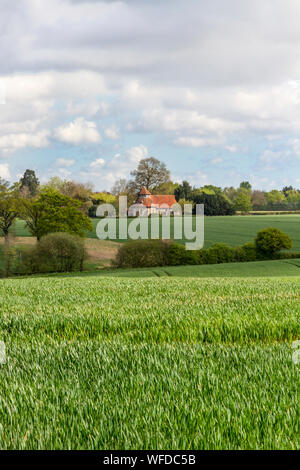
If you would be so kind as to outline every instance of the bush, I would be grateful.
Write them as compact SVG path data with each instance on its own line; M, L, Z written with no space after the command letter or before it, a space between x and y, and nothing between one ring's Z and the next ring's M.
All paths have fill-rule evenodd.
M116 265L123 268L128 267L149 267L162 266L166 264L166 255L169 244L162 240L137 240L135 241L129 241L120 246L116 259Z
M167 265L173 266L182 265L195 265L199 264L199 259L197 251L187 251L184 245L174 243L167 248L166 257L166 261Z
M45 268L50 271L59 272L65 272L78 270L82 271L85 254L84 240L78 236L73 235L66 233L51 233L41 238L37 245L37 256L44 270Z
M166 257L166 261L168 265L173 266L182 265L183 263L183 259L186 251L184 245L173 243L167 250Z
M249 242L245 244L236 248L235 251L235 258L237 262L243 262L256 261L258 257L258 256L255 244L253 242Z
M234 262L235 260L235 250L231 247L228 245L224 243L217 243L213 245L207 250L206 257L207 264L217 264Z
M259 231L256 237L255 241L255 245L258 253L264 256L271 258L275 256L283 249L292 249L292 241L288 235L281 231L275 228L266 228L260 231Z
M28 274L54 272L67 272L71 271L82 270L85 256L84 240L77 236L66 233L52 233L41 238L41 239L34 247L19 247L17 250L16 261L14 270L15 274Z

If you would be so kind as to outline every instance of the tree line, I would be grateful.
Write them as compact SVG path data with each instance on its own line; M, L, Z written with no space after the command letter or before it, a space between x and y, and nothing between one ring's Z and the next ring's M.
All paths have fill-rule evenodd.
M83 236L86 231L93 230L89 217L95 217L97 208L101 203L111 203L118 209L118 196L127 195L129 207L136 199L139 191L143 185L153 194L173 194L179 204L205 204L205 215L232 215L238 211L246 214L251 211L300 210L300 191L288 185L281 190L262 191L253 190L250 183L246 181L242 182L238 188L230 187L222 188L214 185L192 186L187 180L180 183L171 181L170 173L165 164L153 157L141 160L136 169L131 174L131 180L120 179L115 182L110 192L94 192L92 184L65 180L57 176L50 178L46 184L41 184L33 170L27 169L20 180L12 184L0 178L0 231L7 242L12 227L16 219L20 218L24 220L31 234L39 239L46 234L56 232L66 232L76 235Z

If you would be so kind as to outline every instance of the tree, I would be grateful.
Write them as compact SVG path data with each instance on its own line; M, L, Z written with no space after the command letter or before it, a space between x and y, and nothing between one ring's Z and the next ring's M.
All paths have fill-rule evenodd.
M288 190L286 194L286 201L289 205L291 207L295 209L297 209L300 205L300 193L296 190Z
M244 189L248 191L251 191L252 189L252 188L251 184L247 181L244 181L240 183L240 189Z
M170 178L170 173L167 169L165 164L159 161L158 159L152 157L150 158L142 159L139 163L137 170L130 173L134 178L134 183L138 191L144 185L149 191L153 190L164 183L169 182Z
M244 189L240 189L234 201L234 208L236 211L240 211L243 213L249 213L252 209L251 196L249 191Z
M273 190L269 192L266 195L269 204L277 204L282 202L285 201L285 197L283 191Z
M44 190L36 200L23 200L23 204L22 215L33 236L36 236L38 240L43 236L49 233L58 232L66 232L75 235L84 236L86 231L93 229L91 222L80 210L81 203L67 196L65 196L54 190Z
M201 191L206 193L209 194L220 194L222 193L222 189L223 188L212 185L206 185L202 187L201 186Z
M237 189L231 186L232 187L225 187L223 191L224 196L228 198L232 203L236 197L237 193Z
M282 190L282 191L287 198L287 195L289 191L293 191L294 190L293 186L285 186Z
M119 180L115 181L115 182L111 190L111 193L116 196L118 196L127 192L128 187L128 183L126 179L124 178L120 178Z
M153 194L162 195L172 195L174 194L176 189L179 185L178 184L173 182L170 179L170 181L163 183L156 187L152 192Z
M281 249L292 249L292 241L289 236L285 233L276 228L269 227L271 228L266 228L258 232L255 240L255 244L258 251L264 255L269 257L273 257L274 255L278 254Z
M254 210L260 210L264 209L267 203L267 200L264 192L259 190L254 190L251 195L251 201Z
M117 197L122 196L126 196L127 198L127 207L129 207L133 204L137 197L137 194L140 188L137 188L137 187L134 181L128 181L122 178L115 182L115 183L111 191L113 195ZM118 211L118 201L116 201L116 208Z
M24 174L20 181L20 192L23 193L24 191L28 191L30 196L32 197L36 196L38 191L39 185L39 181L37 178L34 170L27 169Z
M85 215L87 215L92 204L91 198L92 194L93 187L91 183L80 183L73 181L64 180L59 177L55 176L50 179L48 183L44 185L42 189L53 189L58 192L73 199L77 200L81 202L80 209Z
M192 192L193 191L191 186L189 182L184 180L175 190L174 193L176 200L179 201L180 199L184 199L187 200L191 198Z
M8 189L10 185L9 182L4 179L0 177L0 191L4 191Z
M5 242L8 246L9 238L9 231L14 222L18 216L20 211L20 207L19 198L17 192L13 191L8 188L3 187L0 191L0 229L3 233L5 240Z
M210 216L229 215L233 215L235 212L232 203L222 194L211 194L201 193L194 196L193 200L195 204L204 204L204 211L205 215Z

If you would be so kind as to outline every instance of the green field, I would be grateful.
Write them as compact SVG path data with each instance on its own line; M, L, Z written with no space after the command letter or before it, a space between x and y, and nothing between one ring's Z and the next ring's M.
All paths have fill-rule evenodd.
M270 263L270 276L281 269L281 277L259 278L195 278L197 269L199 274L202 267L171 268L171 275L148 277L147 270L136 279L92 275L2 280L0 284L0 340L6 341L7 363L0 366L1 389L0 394L0 445L2 449L279 449L300 449L299 367L292 362L291 342L300 336L300 279L297 265ZM246 263L253 272L259 272L258 263ZM222 266L206 267L217 270Z
M214 217L205 217L205 246L207 247L217 242L223 242L234 246L242 244L247 242L253 240L259 230L266 227L275 227L289 234L294 243L293 250L300 251L300 215L269 215L265 216L246 216ZM24 226L24 222L19 220L16 224L15 230L16 236L30 236L29 232ZM87 233L88 237L96 238L96 231ZM96 227L98 219L92 219L93 226ZM171 218L171 223L174 221ZM123 241L118 239L116 241Z

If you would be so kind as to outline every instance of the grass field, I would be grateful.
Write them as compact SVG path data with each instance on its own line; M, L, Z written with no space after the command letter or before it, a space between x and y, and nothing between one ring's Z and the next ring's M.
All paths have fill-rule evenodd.
M300 251L300 215L293 215L239 216L221 217L205 217L205 246L207 247L217 242L223 242L234 246L242 244L247 242L253 240L259 230L266 227L275 227L289 234L294 243L293 250ZM15 232L17 236L29 236L29 232L24 226L24 222L19 220L16 225ZM91 238L96 238L96 230L87 234ZM98 219L92 219L93 226L96 227ZM115 241L123 241L118 239ZM174 221L171 218L171 223ZM182 242L186 241L183 238Z
M0 366L0 445L2 449L103 449L300 449L299 367L292 362L291 342L300 336L300 277L198 279L191 276L193 267L172 269L172 276L128 278L83 275L82 276L4 280L0 281L0 340L6 341L7 363ZM297 267L287 264L281 271L295 268L292 275L297 276Z

